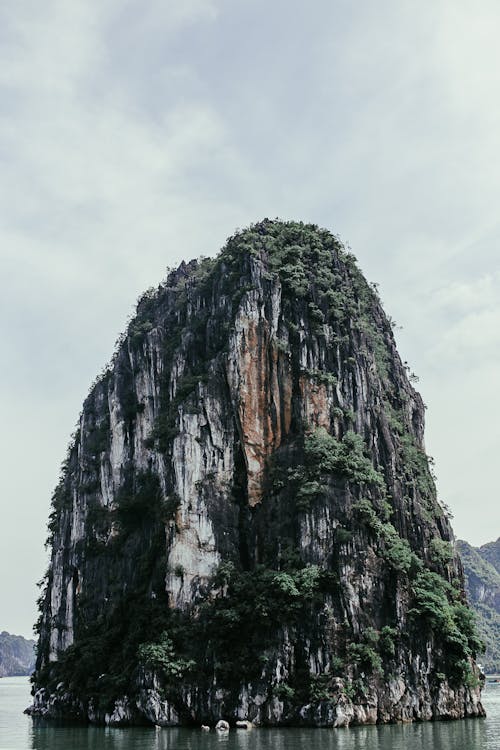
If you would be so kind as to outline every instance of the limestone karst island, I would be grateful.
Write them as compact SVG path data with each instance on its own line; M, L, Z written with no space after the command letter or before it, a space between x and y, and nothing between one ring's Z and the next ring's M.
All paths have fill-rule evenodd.
M216 258L184 263L157 288L144 294L109 366L87 395L53 498L49 524L51 560L40 600L39 641L32 714L110 724L213 725L220 719L266 725L342 726L484 715L480 697L482 675L475 660L482 646L464 592L464 579L447 513L439 503L424 446L424 407L396 350L390 320L383 311L375 289L364 279L352 256L331 232L303 223L264 220L232 236Z

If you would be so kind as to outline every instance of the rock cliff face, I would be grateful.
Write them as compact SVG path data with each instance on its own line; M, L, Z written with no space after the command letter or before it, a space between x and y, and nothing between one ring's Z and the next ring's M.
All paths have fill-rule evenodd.
M34 713L116 724L151 722L164 725L246 719L259 724L299 724L328 726L483 715L475 656L478 644L464 596L462 573L449 523L438 502L423 445L424 408L396 351L392 330L377 297L337 238L315 226L266 220L230 238L219 257L180 265L159 288L144 295L109 367L90 390L54 496L50 525L51 562L41 599Z
M500 538L496 541L486 544L478 548L473 547L464 541L458 540L457 547L463 562L467 593L471 604L478 617L478 630L486 646L486 652L481 659L484 670L488 673L500 673Z

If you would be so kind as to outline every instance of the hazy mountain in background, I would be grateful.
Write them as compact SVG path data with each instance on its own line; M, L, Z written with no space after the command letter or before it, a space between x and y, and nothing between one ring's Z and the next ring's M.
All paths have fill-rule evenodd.
M500 538L495 541L476 548L461 540L457 544L463 563L469 600L478 615L480 632L486 644L486 652L482 661L485 671L489 673L500 672Z
M33 672L35 664L35 640L28 640L21 636L9 634L8 632L4 631L0 633L0 677L24 675L29 675Z
M144 294L107 370L98 377L85 401L52 501L48 542L53 552L40 599L39 642L33 713L114 725L216 723L221 717L270 725L341 726L483 715L475 656L478 647L473 614L466 604L462 569L445 509L439 503L424 447L424 406L395 347L392 321L385 315L375 289L367 282L338 238L314 225L265 220L232 236L217 257L181 264L159 287Z

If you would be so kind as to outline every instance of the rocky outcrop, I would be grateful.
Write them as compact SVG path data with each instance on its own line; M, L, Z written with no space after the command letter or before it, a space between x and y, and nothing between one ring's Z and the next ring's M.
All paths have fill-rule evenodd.
M157 288L143 296L109 367L96 381L87 398L54 495L50 524L51 563L42 594L33 713L109 724L152 723L163 725L248 721L253 724L333 726L483 715L475 656L478 643L465 601L462 572L448 519L438 502L423 443L424 406L397 354L391 328L377 297L337 238L316 226L266 220L230 238L218 258L183 264Z
M478 618L478 630L486 646L486 650L481 660L484 670L488 673L498 674L500 670L500 538L496 541L486 544L478 548L473 547L464 541L458 540L457 545L463 564L468 598Z
M500 574L500 537L494 542L487 543L478 548L477 549L482 558L485 560Z
M3 630L0 634L0 677L29 675L34 671L35 665L35 642L32 640L28 640L21 636L10 634Z

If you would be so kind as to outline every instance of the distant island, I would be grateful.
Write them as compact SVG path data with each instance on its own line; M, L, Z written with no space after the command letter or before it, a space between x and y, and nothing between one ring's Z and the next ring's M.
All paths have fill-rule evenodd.
M29 675L34 671L36 655L35 654L35 641L26 639L18 635L13 635L3 630L0 634L0 677Z
M460 539L457 544L463 562L467 591L469 600L478 617L478 625L480 634L486 645L486 651L482 660L482 664L486 673L500 673L500 668L500 539L477 548Z
M30 714L112 725L216 725L220 720L235 725L332 727L483 716L481 675L474 658L482 649L465 596L463 573L446 509L439 504L424 445L424 405L396 349L392 321L384 312L375 288L361 274L350 251L333 234L314 225L266 219L231 236L217 257L185 262L139 299L136 314L119 340L109 367L96 379L86 399L52 498L48 541L52 556L39 596L38 653Z

